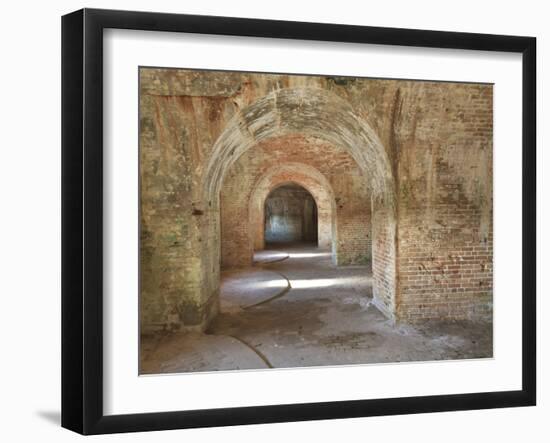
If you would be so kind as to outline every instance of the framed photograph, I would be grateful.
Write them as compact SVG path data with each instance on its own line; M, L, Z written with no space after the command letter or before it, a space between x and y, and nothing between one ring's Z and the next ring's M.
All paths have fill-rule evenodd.
M536 405L536 260L535 38L236 18L84 9L62 17L62 426L83 434L93 434Z

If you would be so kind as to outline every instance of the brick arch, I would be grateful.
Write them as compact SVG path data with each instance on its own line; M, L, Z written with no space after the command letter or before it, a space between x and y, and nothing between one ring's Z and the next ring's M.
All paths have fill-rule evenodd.
M320 88L285 88L274 91L246 107L235 114L214 144L204 175L203 190L205 201L212 201L217 199L226 173L234 162L245 152L263 140L288 134L300 133L314 136L346 149L369 180L369 184L374 196L393 205L395 189L391 165L385 149L376 133L367 122L355 113L350 103L332 92Z
M250 243L250 253L258 249L263 249L265 244L263 224L265 200L274 189L287 183L293 183L301 186L311 194L316 202L318 214L318 239L319 247L325 248L334 246L333 236L336 231L335 202L334 194L330 184L323 174L316 169L308 165L299 163L286 163L274 167L269 170L258 179L249 200L249 222L251 238Z
M395 318L397 308L396 235L397 230L396 213L395 184L391 165L385 149L376 133L364 119L357 115L349 102L330 91L314 88L284 88L275 91L257 100L234 115L213 145L202 181L202 191L205 204L214 211L220 207L220 191L227 172L243 153L265 140L292 134L302 134L319 138L335 146L339 146L350 154L368 183L371 194L371 201L364 204L372 204L372 258L374 303L390 318ZM220 223L218 219L208 237L220 240Z

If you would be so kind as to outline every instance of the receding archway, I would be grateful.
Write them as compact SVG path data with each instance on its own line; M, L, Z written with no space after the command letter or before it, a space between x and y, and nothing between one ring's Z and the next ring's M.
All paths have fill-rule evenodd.
M375 363L395 361L492 357L493 298L492 159L493 136L492 113L494 87L484 85L316 75L300 75L163 68L139 69L139 163L139 285L140 373L178 372ZM326 223L329 241L337 251L333 262L329 250L303 243L268 244L248 260L257 234L249 215L251 196L259 181L273 167L296 161L317 169L331 183L334 220ZM388 314L408 324L409 335L394 326L373 304ZM286 178L281 175L277 180L301 180L295 171ZM261 229L261 242L272 235ZM426 321L431 324L416 328L414 323ZM230 266L224 268L220 262L226 258Z
M265 241L263 225L264 216L264 203L271 190L285 183L291 182L299 185L306 189L314 198L317 206L317 225L318 229L317 240L320 248L332 248L333 253L336 247L335 237L336 233L335 199L331 185L325 177L317 170L311 166L299 163L286 163L271 168L258 180L250 197L249 208L249 225L251 229L251 239L248 253L251 261L254 250L259 250L265 248Z
M325 90L312 88L278 89L239 111L231 120L215 143L204 175L203 194L205 202L214 210L219 207L219 194L226 172L241 154L263 140L287 134L298 133L309 134L341 147L348 151L358 165L368 182L372 198L373 250L374 301L385 314L393 318L396 310L396 262L395 188L391 165L385 149L375 132L368 123L357 115L350 103L338 96ZM219 232L213 232L207 237L214 240L219 238ZM210 225L219 231L219 222Z
M368 175L373 194L383 196L385 200L394 200L394 181L391 166L386 152L380 140L370 125L357 115L349 103L337 95L325 90L313 88L290 88L277 90L260 99L236 113L215 143L205 172L203 188L205 199L211 199L218 195L225 173L241 154L262 140L272 137L294 133L310 134L345 148L355 160L361 169Z

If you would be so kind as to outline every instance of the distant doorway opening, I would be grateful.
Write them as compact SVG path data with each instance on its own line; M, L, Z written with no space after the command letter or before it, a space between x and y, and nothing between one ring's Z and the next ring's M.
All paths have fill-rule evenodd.
M265 242L274 244L287 243L306 243L318 245L318 210L315 200L309 191L297 184L292 183L280 186L271 191L265 200L264 209L264 234Z

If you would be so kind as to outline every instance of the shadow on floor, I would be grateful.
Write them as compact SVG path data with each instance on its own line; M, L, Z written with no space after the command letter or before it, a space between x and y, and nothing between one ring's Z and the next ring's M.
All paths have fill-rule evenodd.
M36 411L36 415L46 421L53 425L60 426L61 424L61 412L59 411L49 410L51 411Z

